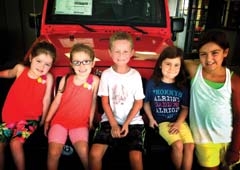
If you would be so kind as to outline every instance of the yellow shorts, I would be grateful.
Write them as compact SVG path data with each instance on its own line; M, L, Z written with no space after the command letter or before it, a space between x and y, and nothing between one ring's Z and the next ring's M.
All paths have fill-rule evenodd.
M216 144L212 143L208 143L206 144L196 144L196 156L200 165L204 167L214 167L219 165L221 161L223 164L224 158L224 157L227 150L228 144L229 143L220 143Z
M195 148L196 152L196 156L200 165L204 167L215 167L221 164L224 165L226 165L226 163L224 160L225 155L228 147L229 143L220 143L216 144L212 143L208 143L206 144L196 144ZM234 164L230 166L229 167L230 170L233 169L234 166L240 162L240 161L239 161Z
M164 123L160 123L158 127L159 129L159 134L166 140L169 145L170 145L179 140L183 141L183 143L194 143L194 142L191 131L187 123L185 121L181 126L178 134L171 134L167 131L169 131L169 123L171 122L162 122Z

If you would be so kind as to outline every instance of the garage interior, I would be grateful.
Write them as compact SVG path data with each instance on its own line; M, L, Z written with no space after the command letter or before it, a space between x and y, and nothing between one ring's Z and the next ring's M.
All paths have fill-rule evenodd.
M218 28L224 30L227 34L230 41L230 53L227 60L227 65L239 74L240 70L240 0L178 0L180 1L173 0L169 0L170 15L174 17L183 17L185 20L184 32L177 34L177 38L174 44L184 49L186 59L187 58L196 58L196 45L200 34L203 31L214 28ZM41 13L43 2L43 0L0 0L0 27L2 35L1 38L2 39L0 63L0 70L12 67L17 63L22 60L25 54L30 46L36 38L38 34L37 29L32 29L29 25L29 15L33 13ZM44 137L40 130L35 136L33 143L33 146L37 145L40 148L31 148L32 150L28 153L27 157L42 155L46 154L46 140L40 142ZM10 86L13 81L12 79L4 79L0 78L0 109L2 107L4 100ZM67 169L70 163L77 164L76 168L82 167L76 162L79 162L74 154L70 156L63 156L60 161L62 161L62 169ZM39 170L44 169L44 165L40 165L39 162L44 162L46 158L39 157L38 162L32 162L33 166L38 166ZM9 165L9 170L14 168L10 160ZM173 167L170 166L165 169L170 169ZM11 159L11 154L7 158ZM127 167L118 167L122 169ZM197 165L194 170L197 170ZM33 168L30 166L29 170Z

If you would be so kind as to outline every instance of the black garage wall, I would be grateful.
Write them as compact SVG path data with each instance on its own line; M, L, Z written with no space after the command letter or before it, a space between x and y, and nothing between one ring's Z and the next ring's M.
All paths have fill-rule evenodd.
M12 65L23 58L25 53L35 39L36 37L36 31L28 26L28 17L29 13L34 12L41 12L43 0L0 0L0 22L1 40L1 44L4 44L0 48L1 49L0 66L2 68L8 67Z

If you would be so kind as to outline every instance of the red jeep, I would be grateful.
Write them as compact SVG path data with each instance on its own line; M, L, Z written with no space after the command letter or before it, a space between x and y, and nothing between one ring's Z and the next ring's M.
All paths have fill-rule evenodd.
M35 42L42 40L46 40L54 44L57 50L57 59L51 71L57 81L58 79L69 72L70 65L68 55L73 44L78 42L86 44L94 48L97 61L93 70L94 74L101 75L102 71L112 65L112 61L108 53L108 48L109 38L115 31L125 31L131 34L134 40L134 48L136 52L129 63L132 67L137 69L145 80L149 78L152 73L155 63L155 59L151 57L160 53L166 47L173 44L176 37L176 33L183 31L184 23L184 18L173 18L169 16L168 0L45 0L43 6L42 15L32 15L31 20L34 27L38 27L39 35ZM149 139L145 141L153 141L153 138L150 133ZM151 148L146 148L150 153L153 147L151 142ZM161 149L159 141L157 147ZM101 113L100 108L98 109L99 113ZM166 157L164 153L162 157Z
M176 32L183 31L184 23L184 18L171 18L169 15L168 0L80 0L45 0L43 7L42 14L34 18L35 19L34 24L39 26L39 36L36 41L45 40L52 42L57 49L57 59L55 64L52 69L52 72L55 78L65 75L69 70L69 63L68 54L73 44L77 42L84 43L94 48L97 60L95 67L93 71L97 74L100 74L102 70L110 66L112 62L107 51L109 38L111 34L117 31L125 31L133 35L136 54L130 62L130 66L136 68L144 78L148 79L152 72L155 62L156 61L150 57L153 55L159 53L168 45L172 45L175 38Z
M153 56L160 53L166 47L173 44L173 40L175 40L177 32L183 31L184 23L184 18L173 18L169 16L168 0L45 0L43 6L42 15L32 15L35 16L32 21L33 26L38 26L39 35L35 42L42 40L46 40L54 44L57 49L57 59L51 71L57 81L58 79L69 72L70 65L69 60L69 53L73 44L78 42L86 44L94 48L96 59L96 64L92 72L100 76L102 71L112 65L112 60L108 53L109 38L115 31L125 31L131 34L134 40L134 44L135 54L132 58L129 64L138 70L144 80L148 79L152 73L156 61Z

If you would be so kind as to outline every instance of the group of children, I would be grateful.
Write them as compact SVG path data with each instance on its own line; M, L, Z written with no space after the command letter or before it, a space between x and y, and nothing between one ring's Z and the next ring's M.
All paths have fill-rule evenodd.
M0 170L4 170L4 147L9 143L17 170L25 170L25 164L23 144L30 135L35 131L38 126L44 125L44 133L48 138L48 153L47 166L49 170L57 170L61 153L68 135L85 169L96 170L102 170L102 159L109 145L125 144L129 151L129 159L132 170L143 170L143 157L145 133L145 125L139 109L144 108L145 113L149 120L149 127L158 128L160 134L172 148L171 154L172 162L177 170L191 170L192 166L194 151L201 167L206 170L216 170L229 167L239 161L240 141L240 77L223 65L229 51L229 44L223 31L215 30L210 30L201 37L198 50L200 62L196 62L192 60L184 60L184 54L182 50L175 46L166 47L157 58L153 73L144 90L140 73L135 69L130 67L128 63L134 54L134 45L132 37L127 32L116 32L110 37L108 50L114 64L102 72L101 78L91 73L95 63L94 58L94 52L92 48L83 44L76 44L71 48L70 59L71 72L60 80L58 91L51 103L51 92L54 81L52 76L49 72L56 58L56 51L53 45L47 42L40 42L35 45L29 57L28 64L18 64L12 69L0 71L0 77L11 78L16 78L7 96L2 112L2 121L0 125ZM102 105L104 112L98 125L94 130L93 139L89 148L89 129L93 127L94 116L97 105L96 100L97 96L101 97Z

